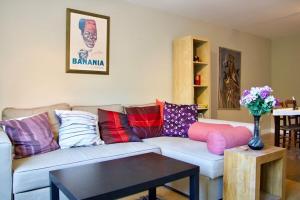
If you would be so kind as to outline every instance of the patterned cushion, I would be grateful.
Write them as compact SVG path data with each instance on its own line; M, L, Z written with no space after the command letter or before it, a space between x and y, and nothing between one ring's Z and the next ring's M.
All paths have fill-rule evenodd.
M167 136L184 137L188 137L188 130L191 125L192 124L197 121L197 105L178 105L165 102L164 113L163 135Z
M9 120L1 121L0 124L8 135L14 146L14 150L15 156L14 158L22 158L42 153L50 152L59 148L58 144L54 139L53 133L50 126L49 121L48 113L44 113L36 115L29 117Z
M59 135L59 144L62 149L67 148L85 146L99 145L99 144L103 143L100 138L99 134L97 130L97 116L91 113L80 111L57 110L54 110L60 122Z
M98 115L99 125L101 132L102 139L103 139L106 144L116 143L127 142L140 142L141 140L134 134L129 125L128 122L127 116L125 114L117 112L98 109Z
M161 136L162 126L160 112L160 107L158 106L148 106L144 107L129 107L125 108L126 110L127 115L129 123L129 124L132 128L133 132L141 139L155 137Z

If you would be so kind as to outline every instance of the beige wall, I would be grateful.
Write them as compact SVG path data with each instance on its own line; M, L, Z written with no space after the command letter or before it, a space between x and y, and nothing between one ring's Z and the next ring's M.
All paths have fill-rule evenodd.
M279 38L275 40L272 40L272 83L275 93L280 99L284 100L292 97L293 95L298 101L298 105L300 102L300 77L299 79L300 71L300 34L295 36L287 37L283 38Z
M231 34L225 35L221 32L216 31L215 35L213 39L212 58L212 75L213 89L212 104L217 106L217 87L218 75L217 77L219 63L218 62L218 47L221 46L241 51L242 58L241 59L241 87L242 91L250 88L254 86L259 86L270 85L271 81L270 66L271 57L270 52L270 41L252 36L233 31L232 30ZM244 107L240 110L216 110L217 118L236 121L252 122L253 118ZM270 116L266 115L261 118L262 124L262 130L270 128Z
M72 104L99 104L122 103L140 103L153 102L156 97L171 101L172 40L176 37L194 34L198 34L210 38L212 45L212 89L213 117L242 121L253 121L245 109L238 111L217 111L218 53L218 47L222 46L242 51L242 89L255 85L261 85L270 84L270 41L265 39L225 28L194 21L181 17L130 4L119 0L54 0L50 1L42 0L29 0L25 1L9 0L2 0L0 7L0 61L0 109L9 106L26 107L44 105L60 102L68 102ZM110 76L76 74L65 74L65 12L67 7L111 16L110 65Z

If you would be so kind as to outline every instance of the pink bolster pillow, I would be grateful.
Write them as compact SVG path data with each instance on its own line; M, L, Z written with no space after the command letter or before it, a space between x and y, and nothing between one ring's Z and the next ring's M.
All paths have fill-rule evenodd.
M198 122L194 122L190 127L188 131L188 135L191 140L195 140L205 142L207 141L207 137L210 132L215 131L221 131L230 128L232 128L232 126L228 124L220 124L210 123Z
M233 127L229 129L225 129L221 131L213 131L209 133L207 140L207 147L210 152L215 154L222 155L224 154L224 150L227 149L239 146L245 145L248 143L252 136L252 134L248 128L241 126L236 126L238 127Z

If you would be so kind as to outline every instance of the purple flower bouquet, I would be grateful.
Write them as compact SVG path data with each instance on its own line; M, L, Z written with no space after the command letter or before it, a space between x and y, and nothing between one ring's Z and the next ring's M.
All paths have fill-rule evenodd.
M256 116L260 116L262 115L270 112L274 106L278 105L279 103L278 99L277 99L273 96L270 94L274 91L268 86L263 86L265 87L253 87L249 90L245 90L242 95L240 102L241 105L246 107L252 115Z
M249 141L248 145L251 149L255 150L259 150L263 148L265 146L264 145L260 137L260 127L259 122L261 115L271 112L272 108L280 103L278 102L280 101L270 94L274 91L268 86L263 86L265 87L253 87L249 90L245 90L242 95L240 102L241 105L247 108L248 108L249 112L254 116L254 134L253 138Z

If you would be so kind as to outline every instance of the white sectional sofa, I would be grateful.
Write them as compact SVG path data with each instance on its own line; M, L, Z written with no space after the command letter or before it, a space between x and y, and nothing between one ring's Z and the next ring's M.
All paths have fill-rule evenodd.
M216 155L212 154L207 150L206 143L191 140L187 138L165 137L160 137L145 139L141 142L121 143L88 147L83 147L67 149L61 149L47 153L21 159L14 160L12 154L12 145L6 134L0 130L0 200L50 200L48 172L52 170L93 163L125 157L151 152L157 153L180 160L200 166L200 200L210 199L214 200L222 198L223 156ZM122 105L100 106L75 106L71 107L67 104L58 104L52 106L28 109L20 109L8 108L3 110L2 115L3 119L28 116L34 114L47 111L50 113L57 109L68 109L88 111L96 114L98 108L123 112ZM188 195L188 182L186 178L178 181L171 183L168 185ZM246 126L251 131L253 131L253 124L206 119L198 119L201 121L212 123L226 123L235 126ZM57 121L50 116L50 120L54 131L57 131L58 126ZM60 199L66 199L62 194Z

